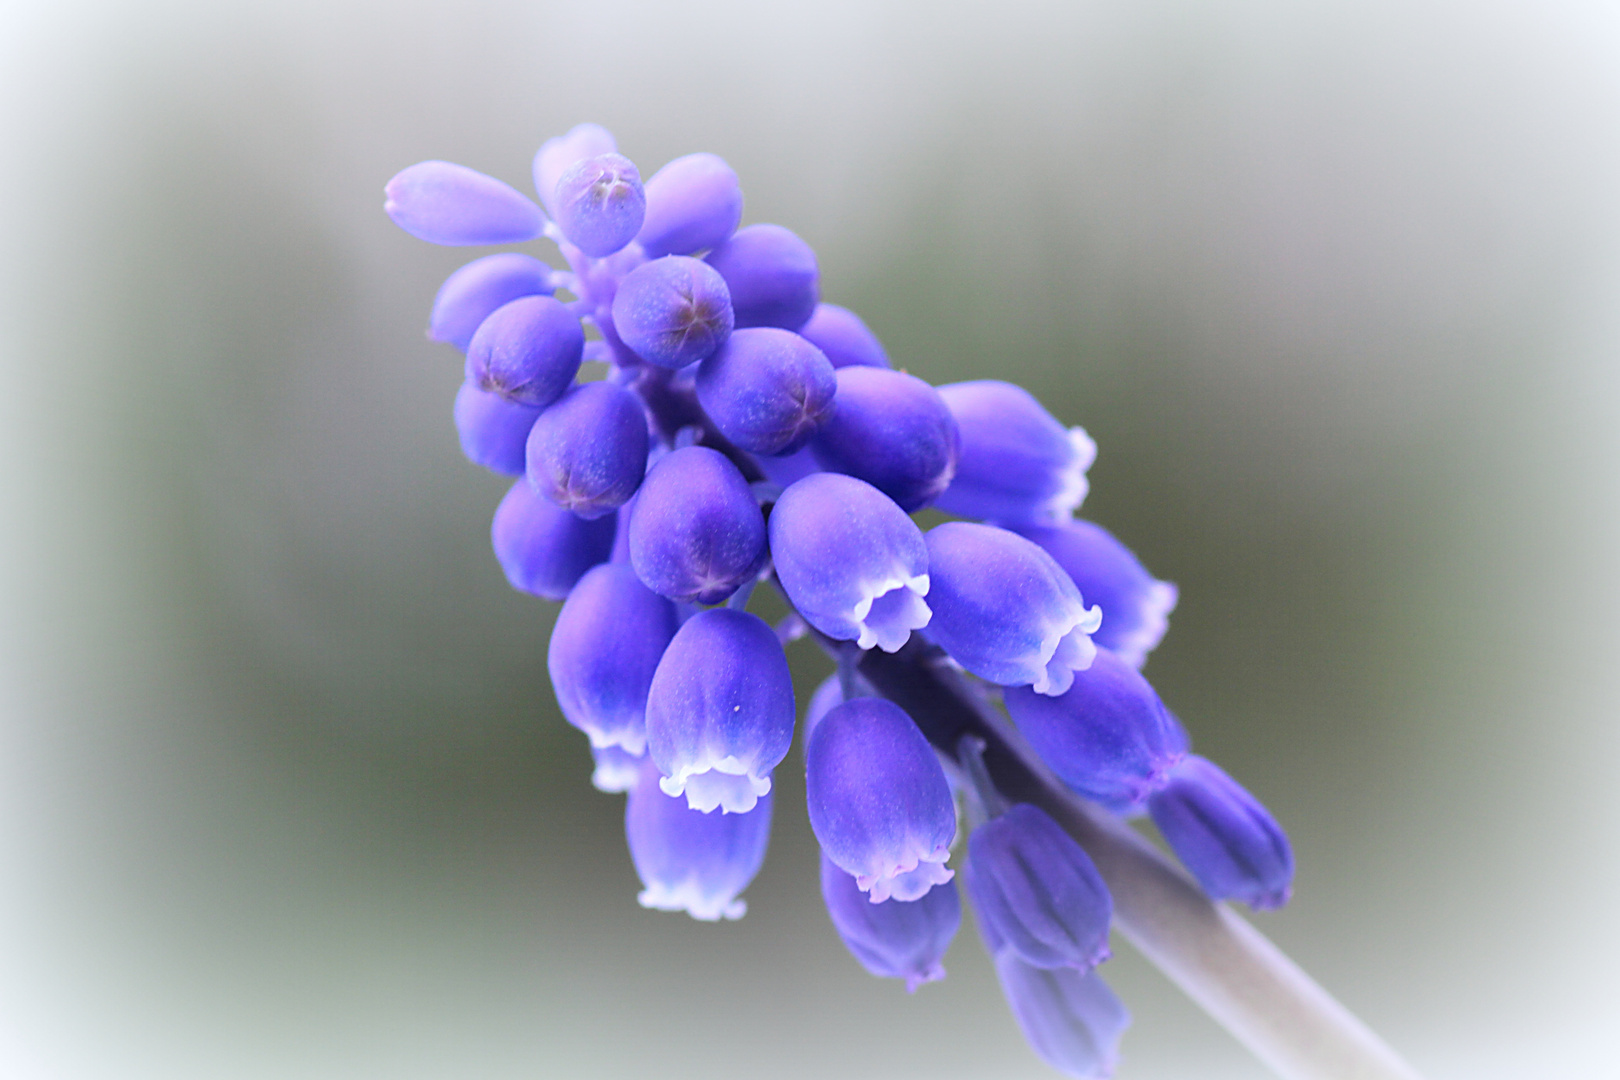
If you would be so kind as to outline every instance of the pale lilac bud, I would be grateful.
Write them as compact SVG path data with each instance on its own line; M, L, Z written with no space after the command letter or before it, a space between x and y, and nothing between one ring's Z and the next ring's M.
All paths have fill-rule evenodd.
M440 161L427 161L409 167L392 178L385 187L385 211L396 224L415 237L437 244L457 246L523 242L540 236L545 222L539 207L504 182L461 165Z
M816 727L806 749L806 789L810 824L826 856L850 875L873 902L916 900L954 876L944 864L956 832L955 809L948 782L930 744L905 712L884 698L862 697L849 700L829 711Z
M737 328L769 326L795 331L811 318L819 298L819 268L813 249L790 230L773 224L755 224L739 230L707 255L705 260L725 278L730 292Z
M630 561L647 586L672 600L709 604L723 600L759 572L767 556L765 522L754 497L739 469L715 449L693 445L668 453L650 469L638 493L629 531Z
M579 319L557 300L544 296L528 296L511 301L487 316L468 343L466 377L482 390L496 393L522 404L543 407L555 401L573 382L583 357L584 335Z
M694 153L675 159L658 170L645 184L646 216L636 239L652 258L670 254L689 254L719 246L734 233L742 217L743 199L736 174L725 161L712 153Z
M696 383L698 399L721 433L740 448L760 455L786 455L802 449L832 409L837 384L833 368L819 349L793 332L768 326L736 330L699 368Z
M1009 687L1003 696L1010 716L1037 753L1067 785L1086 796L1120 809L1138 803L1166 783L1171 769L1185 755L1185 736L1154 690L1134 667L1107 650L1098 650L1089 669L1075 673L1071 684L1061 696L1040 695L1027 687Z
M1129 549L1099 525L1078 519L1055 526L1020 527L1018 531L1047 551L1070 576L1086 599L1102 608L1102 625L1091 636L1096 645L1113 651L1135 667L1142 668L1149 652L1159 644L1168 628L1168 617L1177 604L1178 590L1173 583L1156 580Z
M945 385L938 388L956 420L961 440L955 479L935 504L945 512L1007 524L1048 524L1066 520L1086 496L1089 486L1086 473L1096 457L1096 445L1080 427L1065 429L1025 389L1003 381L983 380Z
M583 574L592 567L607 560L613 544L616 520L610 516L588 522L537 495L526 481L520 478L504 497L495 514L492 525L492 542L497 559L513 588L561 602Z
M928 548L918 527L890 498L862 480L834 473L816 473L793 484L777 500L768 523L774 568L790 601L810 624L833 639L854 641L861 650L876 646L892 653L903 647L913 630L929 625L930 609L924 598L929 591Z
M520 404L497 394L481 390L470 381L462 384L456 396L453 412L461 448L469 461L495 472L511 476L523 475L525 447L531 429L542 411L539 407Z
M633 755L642 755L646 746L646 712L649 689L660 659L679 625L675 605L646 588L627 565L604 563L587 572L573 588L555 622L548 648L548 671L564 719L587 735L594 749L616 746Z
M641 227L645 209L645 198L638 170L630 160L616 153L606 153L574 163L558 179L553 203L557 225L572 244L591 257L600 258L613 254L629 244Z
M533 178L536 190L547 210L555 218L557 213L554 196L559 180L568 169L580 161L616 151L617 145L613 135L602 126L592 123L580 123L564 135L550 138L542 144L533 161Z
M612 322L619 337L642 361L675 370L710 356L727 341L734 326L729 292L723 278L705 262L685 256L666 256L638 266L620 281L612 301Z
M683 795L695 810L746 814L771 788L771 772L791 748L795 706L790 672L778 637L767 623L743 611L717 607L695 615L681 626L665 651L652 678L648 697L646 725L649 755L663 774L662 789L671 796Z
M840 306L824 302L818 304L809 321L799 329L798 333L821 349L835 368L850 366L865 366L886 368L890 366L885 350L875 335L854 312Z
M1028 964L1008 949L995 954L995 968L1010 1008L1032 1050L1051 1067L1076 1080L1102 1080L1113 1075L1119 1059L1118 1045L1131 1020L1127 1009L1095 971L1083 973L1073 968L1042 969Z
M537 418L526 442L526 472L530 483L546 498L584 518L596 518L611 513L630 499L643 479L649 444L647 420L639 397L612 382L594 382L573 387Z
M485 318L506 303L526 295L552 295L551 270L545 263L524 254L507 252L486 256L468 263L451 274L438 290L431 313L428 336L433 340L451 344L464 352L474 333Z
M1064 967L1088 970L1107 959L1112 906L1109 892L1091 859L1077 843L1043 811L1029 804L1015 804L1004 814L976 828L970 836L966 885L981 921L988 925L995 937L1027 963L1043 968Z
M690 809L684 800L664 794L657 769L648 762L630 791L625 814L626 835L632 860L644 887L637 900L645 908L685 912L699 920L739 919L746 913L746 903L738 897L761 868L768 844L772 812L772 797L766 793L750 813L708 814Z
M931 587L929 602L934 614L928 633L966 669L984 679L1008 686L1031 685L1037 694L1056 695L1067 690L1076 672L1088 668L1096 651L1088 635L1099 627L1101 610L1087 605L1069 577L1040 546L1014 533L989 525L952 522L937 526L927 534Z
M914 901L901 901L873 904L852 876L821 854L821 891L829 917L848 950L871 975L905 980L907 992L914 992L920 985L946 977L942 960L961 923L961 907L957 889L951 881L935 887Z
M1149 813L1174 852L1211 898L1241 900L1257 910L1284 906L1291 896L1294 862L1289 839L1268 810L1253 796L1214 763L1191 754L1172 771L1167 785L1148 799Z

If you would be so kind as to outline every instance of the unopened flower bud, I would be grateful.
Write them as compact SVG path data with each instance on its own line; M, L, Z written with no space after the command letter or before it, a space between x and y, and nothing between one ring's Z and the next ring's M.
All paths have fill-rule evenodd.
M837 369L837 392L832 410L810 444L823 468L861 478L887 495L908 513L930 504L948 487L956 471L958 436L955 420L936 390L913 375L881 368L854 366Z
M614 137L608 130L597 124L588 122L577 125L565 134L547 139L537 152L533 161L533 178L536 190L548 212L555 218L558 212L554 197L559 180L566 171L580 161L616 151L617 145Z
M659 258L634 268L618 285L612 301L612 324L621 341L646 362L676 370L713 354L733 332L733 315L729 292L722 276L701 260L678 255Z
M631 392L612 382L594 382L573 387L538 417L526 441L526 476L540 494L585 519L608 515L629 500L640 484L645 470L649 440L646 416L639 398Z
M730 290L736 328L770 326L795 331L810 319L819 300L819 267L812 248L787 228L770 224L754 224L739 230L707 255L705 260L724 277Z
M617 153L609 152L577 162L558 178L553 200L556 223L569 242L591 257L600 258L613 254L628 245L642 226L645 209L645 197L638 170L629 159Z
M514 402L500 395L482 390L470 381L463 383L456 396L453 412L461 448L469 461L495 472L511 476L523 475L525 447L531 429L542 410L538 407Z
M396 224L415 237L437 244L457 246L523 242L540 236L545 222L539 207L506 183L461 165L440 161L426 161L409 167L392 178L385 187L385 211Z
M938 389L957 422L961 439L955 479L937 501L938 508L950 513L1007 524L1054 523L1067 519L1084 499L1089 487L1086 473L1096 457L1096 445L1080 427L1065 429L1034 397L1021 387L997 379L943 385Z
M528 296L507 303L486 317L469 342L466 365L467 378L481 389L501 395L521 404L543 407L557 400L573 381L583 358L584 336L579 320L562 304L549 296Z
M1167 785L1148 799L1148 811L1171 848L1211 898L1239 900L1256 909L1274 909L1286 904L1291 894L1294 865L1289 839L1268 810L1253 796L1214 763L1191 754L1172 771Z
M636 238L651 258L674 253L687 255L721 245L735 232L742 216L743 198L736 174L724 160L711 153L694 153L675 159L658 170L645 184L646 209L644 222Z
M745 451L765 455L791 454L804 446L831 410L837 385L834 370L821 351L797 334L771 326L737 330L698 370L696 388L700 403L723 435Z
M655 591L673 600L709 604L723 600L758 572L766 557L766 528L762 514L741 472L723 455L707 447L691 446L668 453L651 468L639 490L630 523L630 559L642 581Z
M1008 949L995 954L995 968L1010 1008L1032 1050L1053 1069L1077 1080L1101 1080L1112 1076L1117 1065L1119 1043L1130 1022L1129 1011L1095 971L1083 973L1073 968L1044 969L1030 965Z
M886 352L878 339L854 311L822 301L809 320L797 332L821 349L835 368L850 366L866 366L886 368L890 366Z
M492 525L492 542L497 559L513 588L561 602L583 574L592 567L607 560L613 546L615 519L611 516L588 522L537 495L526 480L519 479L504 497L495 514Z
M552 295L551 270L545 263L524 254L507 252L483 257L461 267L447 278L437 293L430 318L429 338L451 344L464 352L477 328L495 309L526 295Z
M938 885L916 900L873 904L869 896L858 887L853 877L821 854L821 889L827 912L845 946L869 973L879 977L904 979L908 992L914 992L920 985L946 977L942 960L961 923L961 904L954 882Z

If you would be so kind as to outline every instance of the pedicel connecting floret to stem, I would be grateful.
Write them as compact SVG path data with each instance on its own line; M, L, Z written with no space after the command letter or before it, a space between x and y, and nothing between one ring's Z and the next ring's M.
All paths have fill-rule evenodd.
M1014 1016L1036 1054L1070 1077L1110 1076L1129 1014L1097 973L1116 922L1266 1059L1289 1076L1412 1076L1351 1018L1288 988L1292 970L1231 930L1214 899L1276 908L1290 897L1294 862L1286 836L1260 802L1211 762L1188 754L1186 733L1139 671L1164 634L1178 595L1101 526L1075 518L1097 448L1081 428L1063 426L1022 388L993 379L935 387L901 370L857 314L821 300L819 264L809 244L778 224L741 226L744 201L735 171L712 153L681 156L645 180L604 128L588 123L543 143L532 164L539 205L504 182L449 162L420 162L388 182L385 212L411 235L442 245L556 242L567 270L514 251L479 257L447 278L433 303L428 336L466 353L453 419L469 461L518 479L495 512L491 535L497 559L514 587L562 603L547 664L563 716L589 737L598 789L627 793L626 834L644 905L712 921L743 916L743 893L766 856L774 770L791 750L796 706L783 643L808 631L839 667L810 699L803 726L809 820L822 849L821 890L835 931L862 967L914 989L938 978L961 917L961 879ZM1231 987L1201 957L1224 948L1276 975L1273 1007L1320 1026L1297 1038L1266 1032L1264 996L1253 990L1230 1018ZM1170 870L1117 821L1148 814L1194 880ZM759 581L771 581L797 612L777 630L743 609ZM929 505L960 518L923 533L910 515ZM605 364L604 380L578 382L585 362ZM1340 1043L1359 1072L1327 1060ZM958 845L958 805L970 831Z

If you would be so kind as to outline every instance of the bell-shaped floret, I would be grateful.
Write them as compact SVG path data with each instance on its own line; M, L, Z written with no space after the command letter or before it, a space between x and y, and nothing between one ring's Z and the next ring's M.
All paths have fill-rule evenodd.
M554 601L564 600L577 581L592 567L607 560L612 549L616 520L610 516L588 522L537 495L527 481L519 478L500 503L492 523L492 544L498 561L513 587Z
M602 792L611 794L628 792L637 784L645 762L645 755L632 755L619 746L591 747L594 766L591 781L593 787Z
M508 252L486 256L468 263L452 273L438 290L431 313L428 335L431 339L450 344L464 352L478 327L489 314L511 301L528 295L552 295L551 269L544 263L527 255Z
M1072 684L1062 696L1049 696L1025 687L1009 687L1003 696L1010 716L1037 753L1068 786L1087 797L1124 810L1165 785L1171 770L1185 755L1185 736L1154 690L1134 667L1107 650L1099 649L1089 669L1075 673Z
M771 326L795 331L809 320L819 300L819 269L816 257L809 245L785 227L771 224L754 224L739 230L707 255L705 260L722 274L729 287L737 328Z
M638 396L612 382L595 382L576 386L543 412L535 422L526 442L527 478L540 494L583 518L592 519L609 514L629 500L641 482L645 470L649 443L647 419Z
M935 613L928 632L964 668L983 679L1008 686L1031 685L1037 694L1056 695L1067 690L1076 673L1089 667L1096 651L1088 635L1099 627L1101 609L1087 607L1078 589L1050 555L1033 542L1006 530L983 524L952 522L937 526L926 535L931 583L929 602Z
M525 447L531 429L542 410L538 407L520 404L499 395L481 390L471 382L464 382L456 396L453 413L461 447L469 461L495 472L511 476L523 475Z
M995 953L995 967L1008 1004L1029 1045L1049 1066L1076 1080L1102 1080L1113 1075L1118 1062L1120 1041L1131 1020L1127 1009L1095 971L1082 972L1073 968L1046 969L1030 965L1009 949Z
M562 173L557 183L553 203L556 223L569 242L591 257L600 258L613 254L631 242L642 226L645 209L645 197L639 173L635 165L625 156L609 152L577 162Z
M746 913L746 903L738 897L761 868L768 844L772 812L772 797L766 793L751 812L735 814L706 814L689 808L684 800L662 792L658 770L648 762L629 794L625 813L626 834L633 863L644 888L637 899L644 908L685 912L699 920L739 919Z
M793 484L777 500L769 520L770 547L774 566L787 596L807 622L831 638L854 641L861 650L876 646L893 653L905 644L913 630L929 625L930 609L924 598L929 592L928 548L918 527L890 498L862 480L836 473L816 473Z
M1048 524L1066 520L1083 500L1089 489L1086 473L1096 457L1096 445L1079 426L1066 429L1030 394L1016 385L995 379L943 385L938 390L958 423L961 441L955 480L937 502L939 509L966 517L994 520L1003 524Z
M767 556L765 521L744 477L726 457L708 447L690 446L668 453L651 468L642 484L630 522L629 545L631 562L643 582L660 594L677 601L711 604L723 600L759 572Z
M925 737L902 709L884 698L860 697L842 703L823 716L806 748L806 788L810 824L826 856L850 875L873 902L916 900L954 876L944 864L956 833L955 807L943 769Z
M509 302L491 313L481 324L469 342L466 365L467 379L483 390L496 393L522 404L544 407L556 400L574 380L583 358L584 336L579 319L560 302L548 296L527 296Z
M646 208L645 219L636 239L652 258L668 254L689 254L719 246L735 232L742 216L743 198L736 174L724 160L711 153L694 153L675 159L658 170L645 184Z
M598 124L588 122L577 125L564 135L553 137L545 141L535 155L532 172L536 190L548 212L555 218L557 212L554 197L559 180L566 171L581 160L617 151L615 136Z
M587 572L573 588L555 622L548 649L548 668L554 691L565 719L588 736L594 749L616 746L633 755L641 755L646 749L646 713L649 690L657 666L680 623L673 604L645 587L627 565L604 563Z
M1091 859L1077 843L1043 811L1029 804L1016 804L1004 814L978 827L970 836L966 884L980 920L990 926L992 935L1027 963L1044 968L1065 967L1087 970L1109 958L1108 936L1112 912L1111 896Z
M933 888L916 900L873 904L851 876L821 854L821 891L830 919L850 953L875 977L905 979L907 992L914 992L920 985L945 978L943 958L961 923L961 903L954 883L948 882Z
M703 261L685 256L666 256L638 266L619 282L612 303L612 321L619 338L644 361L675 370L712 355L733 332L733 315L729 291L721 275Z
M949 486L956 469L958 441L956 422L935 388L907 373L872 367L852 366L837 370L837 393L832 411L810 443L815 455L825 469L858 477L882 491L909 513L930 504Z
M1161 642L1179 595L1175 584L1154 579L1131 551L1100 525L1078 519L1058 525L1019 528L1019 532L1045 549L1071 577L1085 598L1103 609L1102 625L1091 635L1095 644L1114 652L1137 668L1142 667L1149 652Z
M713 355L700 365L695 385L700 403L723 435L745 451L764 455L786 455L802 449L831 410L837 385L834 370L820 350L795 333L770 326L737 330Z
M1286 835L1266 807L1214 763L1191 754L1172 771L1167 785L1148 799L1149 813L1174 852L1211 898L1239 900L1258 910L1280 908L1290 899L1294 867L1292 850Z
M522 242L539 237L545 222L539 207L506 183L461 165L440 161L425 161L412 166L395 175L385 187L385 211L396 224L415 237L441 245L476 245Z
M821 349L835 368L850 366L865 366L886 368L890 366L885 350L876 336L854 312L840 306L823 302L818 304L813 315L798 333Z
M781 643L772 628L758 617L739 610L716 608L692 616L675 634L654 672L648 696L646 725L649 755L663 774L662 789L671 796L683 795L694 810L746 813L771 789L771 772L791 748L795 708L791 677Z

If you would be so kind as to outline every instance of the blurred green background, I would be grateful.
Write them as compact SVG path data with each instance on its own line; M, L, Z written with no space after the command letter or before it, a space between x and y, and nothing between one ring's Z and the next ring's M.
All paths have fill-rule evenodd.
M1620 15L1611 3L1323 2L823 3L9 2L0 39L0 444L5 454L0 599L0 1074L25 1078L1038 1077L970 929L948 959L951 978L910 998L845 956L821 911L796 755L783 767L773 850L742 923L715 927L638 909L617 798L590 790L586 745L557 715L543 668L551 606L508 590L486 545L502 483L461 460L449 418L459 358L422 337L436 283L472 254L414 242L382 216L382 183L425 157L456 160L523 186L538 141L587 118L608 124L645 173L692 149L722 153L743 176L748 220L786 223L818 248L827 298L859 309L902 365L930 380L1014 377L1102 445L1086 512L1123 536L1183 597L1149 674L1207 752L1263 797L1291 831L1300 864L1295 902L1259 925L1432 1077L1613 1077L1617 1070L1620 630ZM1136 1015L1121 1077L1260 1077L1260 1067L1124 945L1107 972ZM824 670L808 651L794 656L804 692Z

